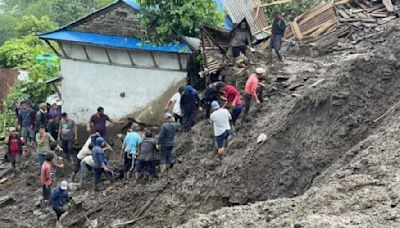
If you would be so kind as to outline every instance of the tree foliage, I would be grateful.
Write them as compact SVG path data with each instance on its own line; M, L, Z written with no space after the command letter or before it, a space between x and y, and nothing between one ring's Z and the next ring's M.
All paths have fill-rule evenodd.
M292 1L288 3L275 5L271 6L265 8L265 12L267 16L272 22L273 18L273 13L278 11L283 13L284 18L291 21L296 17L308 10L313 6L322 1L320 0L292 0ZM267 3L274 2L274 0L264 0L264 3Z
M25 36L25 35L41 33L50 31L55 29L59 26L56 24L58 23L52 22L48 16L43 16L39 19L32 15L28 15L30 16L23 16L21 20L17 22L15 29L18 36L19 37Z
M198 35L198 28L203 25L220 26L223 21L223 14L218 13L216 4L214 0L141 0L140 3L142 9L140 15L141 22L148 30L148 37L153 41L158 42L173 41L182 36L194 36Z

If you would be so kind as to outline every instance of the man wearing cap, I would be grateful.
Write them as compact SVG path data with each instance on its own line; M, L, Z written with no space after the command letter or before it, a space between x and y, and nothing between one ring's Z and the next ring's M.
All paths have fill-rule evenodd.
M286 24L284 20L282 19L281 14L280 12L275 12L274 15L274 20L272 26L272 32L270 40L269 49L269 60L272 61L272 53L274 49L276 53L279 60L279 62L283 60L281 55L280 53L282 38L284 34L286 28Z
M99 132L101 136L105 139L107 139L106 136L106 123L109 122L113 124L122 124L124 123L120 121L116 121L109 118L108 115L104 114L104 108L102 107L98 107L97 112L96 114L92 115L88 123L87 124L87 131L90 133Z
M51 196L51 186L53 182L51 176L53 167L53 163L54 155L53 153L48 153L50 154L46 154L44 163L43 164L41 167L41 179L42 189L43 202L46 207Z
M137 151L137 149L142 140L142 138L138 132L140 129L139 125L135 123L133 123L130 130L129 131L126 136L122 145L121 156L123 152L124 154L124 172L127 178L128 176L128 171L130 174L134 170Z
M220 157L224 155L224 147L228 138L230 134L231 127L230 124L230 120L232 119L231 115L227 109L223 108L222 109L217 101L213 101L211 105L213 112L210 116L210 120L213 124L214 133L216 144L217 142L218 150L218 156Z
M58 222L60 222L66 217L68 213L66 209L64 207L69 201L68 190L67 192L68 187L68 183L66 181L62 181L60 185L54 192L51 197L51 198L50 202L55 213L56 213Z
M71 161L71 156L73 152L73 140L77 141L77 128L75 123L73 120L69 119L68 114L64 112L61 116L62 118L59 125L58 138L58 140L62 142L62 147L68 161Z
M165 172L171 166L172 162L172 152L174 145L174 140L176 133L180 128L182 126L178 123L175 123L175 119L173 117L171 113L166 113L164 117L165 121L162 125L161 127L158 144L160 145L160 172Z
M41 167L45 159L46 154L47 154L51 153L50 144L51 142L55 142L55 140L50 134L46 132L46 130L45 126L40 126L39 131L36 135L36 142L37 144L36 151L37 149L39 167Z
M8 154L10 161L11 162L13 171L16 172L19 170L18 165L21 159L21 157L25 152L24 147L23 149L24 143L24 139L19 137L17 130L13 127L12 127L8 130L10 131L10 135L4 138L4 144L8 146Z
M259 84L259 80L266 71L262 68L257 68L254 73L250 75L245 85L245 93L244 97L245 101L245 108L243 117L243 121L247 121L247 116L251 106L252 100L254 99L257 105L260 105L261 103L258 97L257 92L257 88Z

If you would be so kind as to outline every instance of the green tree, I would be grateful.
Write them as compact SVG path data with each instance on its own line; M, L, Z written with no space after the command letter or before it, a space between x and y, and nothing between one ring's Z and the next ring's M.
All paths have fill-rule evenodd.
M0 67L10 68L14 68L18 67L19 68L30 69L34 65L36 56L42 53L53 53L50 48L41 41L36 37L32 35L28 35L20 39L13 39L5 42L0 48Z
M140 15L141 23L150 31L147 38L148 38L157 43L168 41L174 41L178 39L182 36L198 36L198 28L203 25L217 26L221 26L223 19L223 14L218 13L216 4L214 0L141 0L140 2L142 10L141 10Z
M2 13L4 14L0 14L0 45L4 43L7 40L11 38L16 37L15 27L17 22L17 20L13 15L6 13Z
M54 22L52 20L51 22L49 17L47 16L43 16L39 19L32 15L28 15L30 16L23 16L21 20L18 21L15 29L18 36L25 36L25 35L41 33L50 31L55 29L59 26Z

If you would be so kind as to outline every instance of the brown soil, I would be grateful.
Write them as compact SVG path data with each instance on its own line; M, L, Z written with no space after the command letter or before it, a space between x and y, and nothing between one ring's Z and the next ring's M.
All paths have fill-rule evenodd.
M206 214L222 208L237 205L252 205L227 208L191 221L184 226L189 227L292 227L302 214L297 211L297 205L305 210L322 210L323 205L330 207L332 212L340 209L324 201L331 196L326 193L318 193L319 189L341 186L339 177L331 178L329 174L347 172L351 159L341 157L355 150L364 141L383 134L394 122L381 124L372 122L397 102L400 94L399 34L400 28L397 24L388 27L384 35L386 42L373 46L367 41L358 45L356 51L339 52L317 58L289 57L285 63L268 66L270 79L274 81L270 87L277 87L276 91L268 93L268 100L259 112L253 111L251 122L238 126L238 135L231 141L225 157L221 161L217 158L212 143L212 132L210 124L206 121L199 122L191 132L179 134L175 151L176 163L172 170L158 179L146 182L142 181L118 182L113 185L106 183L106 187L114 187L101 193L95 193L89 189L78 191L70 190L75 202L84 202L74 206L64 225L68 227L85 227L88 220L96 219L100 227L108 227L121 222L138 219L128 227L174 227L185 223L199 214ZM24 173L11 177L7 183L0 186L0 196L10 195L17 201L10 205L0 208L0 225L40 227L53 226L55 222L53 214L43 212L34 206L40 197L41 190L37 183L37 169L28 162ZM305 85L294 92L289 91L283 82L274 79L286 76L292 83L301 82ZM261 145L256 145L256 138L262 132L268 136L268 141ZM246 78L247 73L242 76L232 76L231 81L242 85ZM311 192L317 194L309 201L304 201L304 197ZM262 203L250 204L259 201L292 197ZM262 64L264 59L254 55L253 59ZM112 157L114 165L119 158L115 153ZM362 163L356 172L367 166ZM308 218L299 227L314 219ZM377 176L381 170L373 169ZM358 179L348 179L356 184ZM349 217L339 217L344 221ZM374 157L378 163L380 157ZM336 182L325 187L331 181ZM355 184L354 189L361 188Z

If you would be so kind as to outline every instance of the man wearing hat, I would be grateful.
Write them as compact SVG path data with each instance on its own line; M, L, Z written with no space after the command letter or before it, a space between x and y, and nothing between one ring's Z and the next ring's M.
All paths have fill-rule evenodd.
M258 97L257 92L257 88L259 84L259 79L266 73L265 69L261 68L257 68L254 73L250 75L246 83L245 88L245 93L244 97L245 103L245 108L244 112L243 121L247 121L247 116L251 106L252 100L254 99L257 105L260 105L261 103Z
M175 123L175 119L171 113L166 113L164 117L165 121L162 125L161 127L158 144L160 145L160 172L165 172L171 166L172 162L172 152L174 145L174 140L176 133L180 128L182 126L178 123Z
M68 190L68 185L67 181L62 181L59 186L54 192L51 197L51 198L50 202L55 213L56 213L58 222L60 222L66 217L68 213L66 209L64 207L69 201L68 193L67 188Z
M12 165L12 168L14 172L18 171L18 167L17 166L20 161L21 157L21 155L25 152L23 148L24 142L23 138L20 138L18 134L16 128L12 127L8 130L10 131L10 135L4 139L4 144L8 146L8 156L10 161Z
M230 120L232 119L231 115L227 109L223 108L222 109L217 101L213 101L211 104L211 109L212 107L213 112L210 116L210 119L213 124L214 133L216 144L217 142L218 150L218 156L221 156L220 157L224 155L224 148L227 140L230 134L231 127L230 124Z

